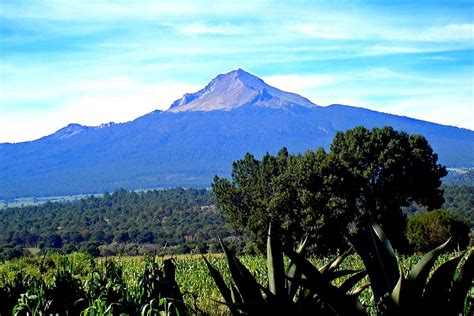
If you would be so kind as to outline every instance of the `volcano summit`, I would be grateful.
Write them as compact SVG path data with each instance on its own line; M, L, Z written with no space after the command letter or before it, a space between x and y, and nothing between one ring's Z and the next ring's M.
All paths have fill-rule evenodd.
M247 151L258 157L266 152L275 153L284 146L294 153L328 146L337 131L349 129L361 125L368 128L388 126L411 133L424 135L438 154L441 162L449 167L474 167L474 131L343 105L318 106L304 97L272 87L259 78L243 70L239 69L216 77L204 88L198 92L187 94L175 101L167 111L154 111L130 122L118 124L104 124L98 127L89 127L71 124L53 134L34 141L14 144L6 143L0 145L0 199L29 196L46 196L104 192L119 188L134 189L181 186L188 187L208 187L214 175L225 176L230 174L232 161L242 158Z

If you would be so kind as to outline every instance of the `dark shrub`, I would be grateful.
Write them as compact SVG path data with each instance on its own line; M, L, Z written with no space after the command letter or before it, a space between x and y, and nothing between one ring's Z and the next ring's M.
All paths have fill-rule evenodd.
M418 252L426 252L441 244L451 237L452 240L450 244L451 249L462 249L466 248L469 242L469 236L470 228L468 222L456 213L444 210L435 210L433 211L411 216L408 220L407 231L406 235L411 246Z

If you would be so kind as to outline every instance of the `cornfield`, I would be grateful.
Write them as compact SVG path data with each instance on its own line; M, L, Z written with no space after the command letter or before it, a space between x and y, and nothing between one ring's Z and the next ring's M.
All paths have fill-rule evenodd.
M132 315L189 314L203 314L222 315L229 314L228 307L222 304L224 300L215 284L203 259L199 257L182 256L171 259L147 257L119 257L95 259L85 254L78 253L67 256L52 253L41 257L18 259L0 264L0 315L11 315L13 311L18 315L47 315L51 314L88 315L118 315L123 313ZM257 256L243 256L239 258L260 284L267 284L268 279L266 258ZM205 255L210 263L221 273L224 280L230 284L231 277L227 269L226 259L221 255ZM354 253L345 259L340 269L358 270L363 268L362 260ZM417 255L400 259L402 268L408 271L419 258ZM367 288L359 297L362 304L370 308L372 304L372 295ZM316 266L324 266L331 258L309 260ZM435 266L439 266L454 255L446 254L438 259Z

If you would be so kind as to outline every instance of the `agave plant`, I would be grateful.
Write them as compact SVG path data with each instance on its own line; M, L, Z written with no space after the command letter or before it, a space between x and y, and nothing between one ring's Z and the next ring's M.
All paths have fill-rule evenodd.
M430 272L436 260L449 244L450 239L438 247L425 254L406 276L404 276L390 242L378 224L372 221L364 237L358 236L353 242L362 258L368 271L371 287L377 306L377 314L382 315L459 315L472 313L472 303L468 295L473 283L474 275L474 253L472 249L467 256L463 253L439 266L429 278ZM464 262L456 273L458 267L464 257Z
M220 239L221 245L226 257L233 283L228 286L217 269L212 266L207 259L203 256L210 273L230 310L233 315L242 315L282 314L286 313L302 315L320 313L324 315L364 315L365 311L356 296L361 293L361 289L351 291L354 286L367 274L363 271L343 270L337 270L349 251L319 269L306 259L303 254L306 241L302 242L296 250L288 248L284 250L278 239L273 236L270 225L267 243L267 254L268 286L263 286L257 282L249 271ZM338 287L334 286L331 281L344 276L351 276ZM285 271L284 254L289 258L290 262Z

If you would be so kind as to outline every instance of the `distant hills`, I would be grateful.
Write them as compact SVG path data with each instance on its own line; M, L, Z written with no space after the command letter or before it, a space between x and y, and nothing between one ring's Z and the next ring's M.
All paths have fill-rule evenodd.
M154 111L130 122L118 124L110 123L95 127L71 124L50 135L34 141L12 144L8 143L0 144L0 199L30 196L49 196L110 191L120 188L133 189L167 187L208 187L214 175L226 176L230 174L232 161L242 158L247 151L259 156L267 152L275 153L284 145L292 152L302 152L320 147L327 148L336 132L362 125L369 128L389 125L399 130L424 135L438 154L440 162L452 168L474 168L474 131L339 104L322 107L299 95L282 91L267 84L259 78L240 69L216 77L203 89L195 93L187 94L173 103L168 111Z

